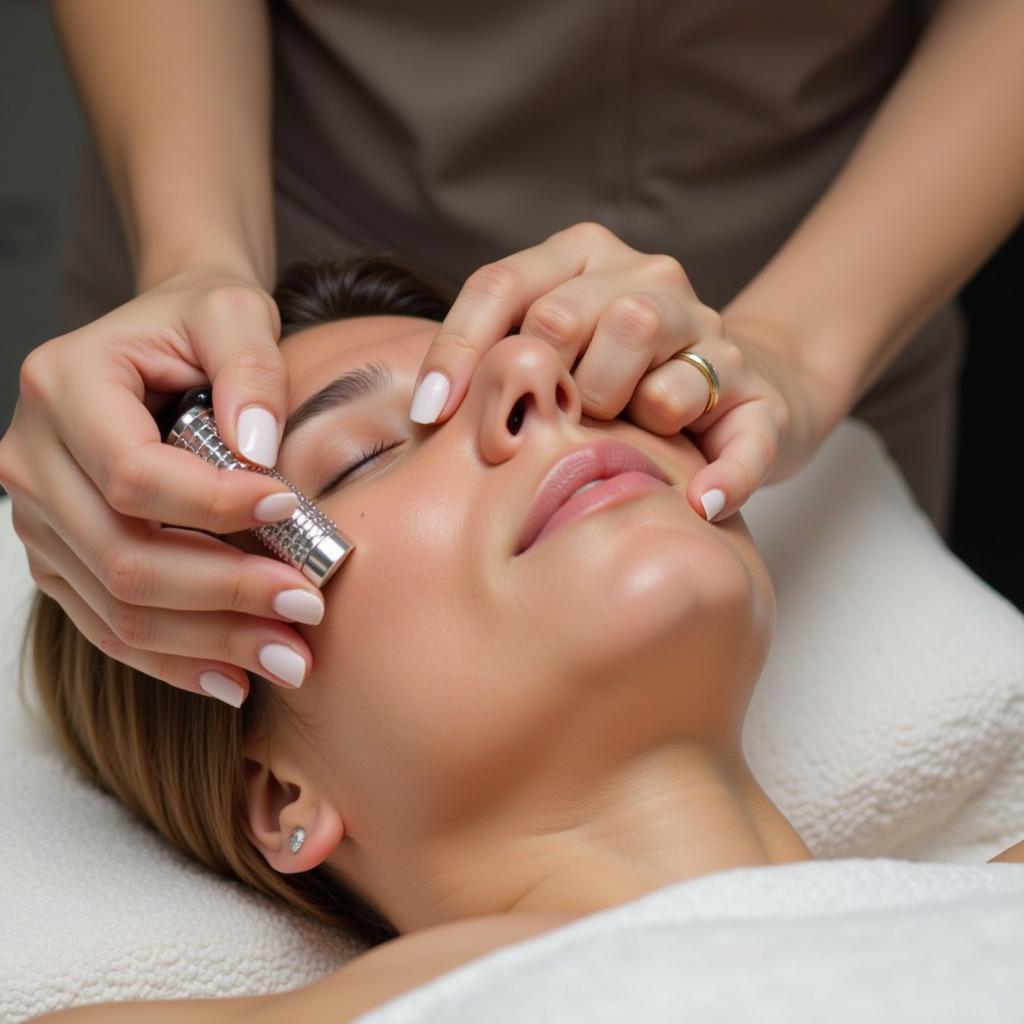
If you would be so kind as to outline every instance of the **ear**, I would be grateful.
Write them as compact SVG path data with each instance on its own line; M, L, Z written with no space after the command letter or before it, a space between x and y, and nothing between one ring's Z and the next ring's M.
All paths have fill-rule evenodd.
M265 749L253 748L248 751L243 766L245 789L242 823L246 835L272 868L282 873L306 872L324 862L340 843L345 830L339 811L317 791L308 778L281 756L270 759ZM298 853L292 853L288 842L296 827L302 827L306 834Z

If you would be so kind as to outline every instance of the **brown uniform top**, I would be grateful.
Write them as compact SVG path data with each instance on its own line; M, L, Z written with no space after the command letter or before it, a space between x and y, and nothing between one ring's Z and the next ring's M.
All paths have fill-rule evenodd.
M271 4L274 53L274 168L280 265L340 243L386 246L433 270L455 288L479 265L530 245L573 222L597 219L641 252L669 252L683 263L702 302L720 308L760 269L835 177L914 46L926 16L917 3L878 0L434 0L290 0ZM880 429L929 515L944 522L952 452L953 396L962 343L960 322L947 306L904 352L855 411ZM69 249L63 312L69 328L99 316L132 294L130 268L118 234L113 205L100 197L95 168L84 177Z

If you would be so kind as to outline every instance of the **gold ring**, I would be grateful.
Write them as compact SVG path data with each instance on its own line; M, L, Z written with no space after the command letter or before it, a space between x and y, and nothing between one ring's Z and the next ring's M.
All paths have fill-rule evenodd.
M709 390L709 397L701 416L713 409L718 401L720 389L718 375L712 364L705 358L697 354L681 350L670 357L686 361L695 366L704 376L708 384Z

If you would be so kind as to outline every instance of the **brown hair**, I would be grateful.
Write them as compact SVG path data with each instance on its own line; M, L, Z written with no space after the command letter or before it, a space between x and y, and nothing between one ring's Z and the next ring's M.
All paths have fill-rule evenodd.
M240 826L243 786L243 739L264 733L282 716L305 736L309 726L277 696L275 685L250 671L250 694L238 711L213 698L177 688L111 658L88 641L56 600L36 589L20 651L20 697L29 714L34 714L25 692L27 652L31 647L35 685L42 709L69 758L91 783L116 797L178 849L213 870L270 897L281 899L322 922L341 926L370 946L397 936L397 929L365 896L325 863L307 872L284 874L275 871L248 839ZM389 251L318 258L293 264L282 274L274 294L282 320L282 338L303 328L347 317L382 314L443 319L452 302L445 286Z

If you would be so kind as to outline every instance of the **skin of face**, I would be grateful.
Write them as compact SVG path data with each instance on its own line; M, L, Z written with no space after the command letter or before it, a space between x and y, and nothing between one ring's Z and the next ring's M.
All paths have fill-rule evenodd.
M686 435L654 435L626 421L582 418L580 396L569 370L549 343L526 335L508 336L485 352L459 410L442 426L414 424L408 416L413 384L438 323L417 318L371 315L297 331L280 344L289 372L288 414L337 375L372 360L391 366L394 388L319 416L285 438L276 468L311 499L330 478L377 446L396 444L316 502L356 547L323 590L327 614L318 626L295 625L313 650L313 669L300 689L279 694L314 725L312 739L283 725L248 745L246 833L278 871L304 871L326 860L404 925L426 922L452 889L486 891L497 905L514 896L518 865L509 858L507 894L493 858L478 879L461 853L518 829L534 834L569 827L601 802L601 781L660 745L681 739L730 759L738 756L743 717L770 646L776 606L768 572L740 513L712 525L685 500L686 484L707 459ZM663 468L672 483L566 523L516 557L516 543L540 483L556 458L605 436L636 446ZM300 856L289 852L287 838L297 824L308 831ZM510 426L510 412L526 396L522 422Z

